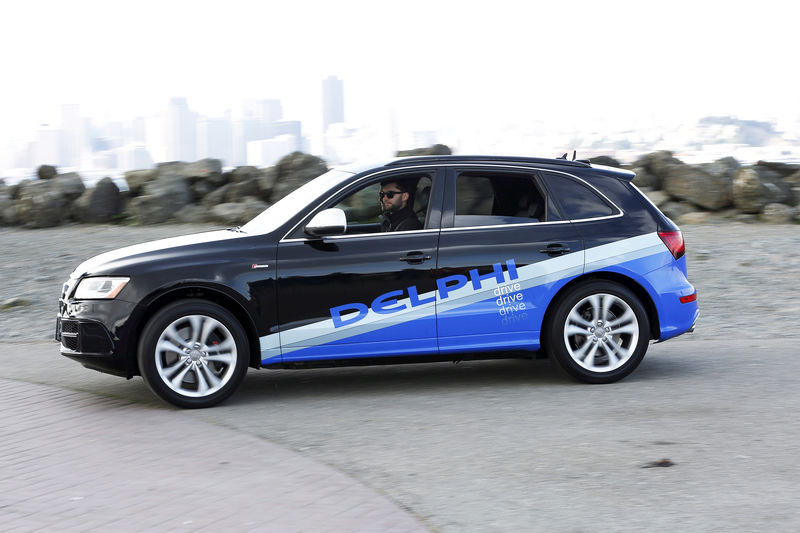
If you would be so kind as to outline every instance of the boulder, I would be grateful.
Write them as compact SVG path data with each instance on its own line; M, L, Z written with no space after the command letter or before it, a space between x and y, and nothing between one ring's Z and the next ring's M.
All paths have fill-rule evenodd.
M782 178L787 177L795 173L800 172L800 164L792 164L777 162L760 161L760 159L754 166L760 173L762 169L772 171Z
M79 174L72 172L70 173L60 174L53 178L51 182L55 191L64 196L68 203L70 203L80 197L86 190L86 188Z
M218 186L223 184L222 173L222 162L218 159L207 158L195 162L186 164L183 168L182 173L192 184L199 181L211 183Z
M734 179L732 192L734 205L744 213L760 213L767 204L773 203L792 204L794 200L794 196L791 185L783 180L773 171L763 166L760 170L756 166L744 168L739 171Z
M726 180L732 181L736 173L741 169L741 165L734 157L725 157L710 163L704 163L699 165L699 167L709 174L717 178L722 178Z
M662 189L674 198L690 202L695 205L708 210L718 210L731 205L732 187L733 180L731 176L721 173L715 175L708 172L699 166L678 163L663 166L662 183Z
M260 191L257 179L250 179L252 180L235 182L231 183L226 196L227 201L232 202L239 202L248 197L260 197Z
M183 223L205 223L210 221L210 217L209 210L202 206L194 204L190 204L185 206L176 212L173 217L173 220Z
M19 198L15 204L17 221L28 228L41 228L58 226L65 220L67 213L67 202L65 197L52 186L52 181L33 180L22 183L19 193Z
M125 172L124 176L129 188L129 193L132 198L140 195L145 185L149 182L154 180L158 176L156 169L149 169L145 170L137 170Z
M278 176L277 167L269 167L261 170L260 176L258 179L259 197L265 200L269 199L273 189L277 181Z
M696 211L683 214L676 221L679 225L690 224L706 224L719 223L720 219L710 212L700 211Z
M180 174L165 173L159 174L158 178L145 184L141 195L132 199L129 205L130 214L141 224L153 224L165 222L169 219L178 211L191 202L191 190L185 179Z
M672 151L658 151L643 155L632 164L632 168L644 168L646 172L654 176L661 181L670 171L673 166L680 165L684 165L684 163L678 159L673 157Z
M105 177L98 182L94 187L84 192L73 204L72 209L73 217L80 222L91 223L99 223L110 222L122 212L123 204L123 200L118 187L111 178Z
M325 163L321 158L299 152L295 152L282 158L276 166L277 176L276 182L269 198L271 202L275 202L287 194L311 180L327 171L327 167Z
M18 223L15 204L14 200L5 192L0 193L0 226L12 226Z
M632 181L637 187L645 187L653 189L661 189L661 179L650 173L643 167L635 167L631 170L635 173L635 175Z
M667 203L670 199L669 195L662 191L654 190L643 190L642 192L659 208Z
M37 175L40 180L49 180L55 178L58 173L56 167L51 165L40 165L37 170Z
M408 150L402 150L395 153L399 157L418 156L429 155L451 155L452 153L451 149L447 146L442 144L436 144L426 148L419 148Z
M788 224L792 222L795 216L795 210L790 206L778 203L770 203L765 206L760 217L763 222L774 224Z
M212 220L223 224L240 225L249 221L266 209L270 205L254 197L247 197L242 202L236 203L225 203L213 206L210 212Z
M607 156L599 156L590 158L589 157L589 161L594 165L600 165L613 167L618 168L622 168L622 164L617 160L611 157Z
M219 187L205 195L200 204L207 207L212 207L219 204L226 203L229 192L233 184L231 183Z
M690 204L681 202L669 201L659 208L667 217L674 221L679 219L683 215L687 213L694 212L696 208Z
M261 176L261 171L257 168L253 166L240 166L233 170L230 175L230 181L234 183L257 180Z

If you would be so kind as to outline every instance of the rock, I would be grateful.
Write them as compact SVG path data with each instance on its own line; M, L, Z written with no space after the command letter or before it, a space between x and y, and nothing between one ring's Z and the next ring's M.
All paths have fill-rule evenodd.
M79 174L72 172L70 173L60 174L52 179L53 190L64 196L68 203L70 203L81 196L86 190L86 188Z
M762 167L760 172L756 166L748 168L743 168L736 175L733 182L733 204L744 213L760 213L768 203L780 203L788 205L794 203L794 195L791 185L778 177L775 171Z
M14 200L5 192L0 194L0 225L7 226L12 226L18 224L18 219Z
M66 217L66 211L67 203L65 197L52 186L52 181L31 180L23 183L19 193L19 199L15 202L16 214L19 222L28 228L37 228L52 227L60 225Z
M685 165L682 161L673 157L672 151L657 151L645 155L636 160L631 167L635 167L643 168L650 174L661 180L670 172L671 167L678 165Z
M250 179L252 180L235 182L231 183L226 198L230 202L240 202L246 197L260 197L260 191L257 179Z
M204 223L209 221L211 217L208 209L202 206L193 204L190 204L177 211L173 217L175 221L183 223Z
M665 204L670 200L670 196L663 191L653 190L643 190L646 196L659 208Z
M769 162L760 160L754 165L757 169L767 169L772 171L782 178L787 177L795 173L800 172L800 164L792 164L777 162Z
M327 171L327 167L323 159L299 152L295 152L282 158L276 166L277 176L276 182L269 198L271 202L275 202L282 197L316 177Z
M197 181L190 184L192 195L192 202L197 203L201 202L204 197L208 194L215 190L214 185L207 181Z
M645 187L655 189L661 189L661 180L657 177L649 173L645 167L636 167L631 170L636 174L632 181L637 187Z
M206 158L192 163L186 164L183 168L182 175L192 183L198 181L202 181L211 183L217 185L221 185L224 183L222 179L222 162L218 159Z
M732 181L736 173L741 169L741 165L734 157L726 157L717 160L711 163L704 163L699 165L704 171L713 176L718 178L722 178L726 180Z
M129 211L139 224L153 224L165 222L182 208L191 202L191 190L187 182L180 174L167 174L159 175L157 179L146 183L143 189L143 194L132 199L129 205Z
M124 176L129 188L129 193L131 197L139 196L141 194L144 187L147 183L155 179L158 175L156 170L152 169L146 170L137 170L125 172Z
M110 222L122 212L123 200L118 187L111 178L105 177L98 182L95 187L84 192L74 203L72 208L73 212L73 217L80 222L91 223L97 223Z
M278 172L276 167L269 167L261 170L260 176L258 179L259 197L265 200L269 199L278 177Z
M40 180L49 180L55 178L58 173L56 167L49 165L40 165L37 170L37 175Z
M436 144L426 148L419 148L408 150L401 150L396 153L397 157L419 156L428 155L451 155L452 153L451 149L447 146L442 144Z
M675 198L687 201L708 210L718 210L731 205L732 188L733 178L725 174L712 175L698 166L680 163L667 165L662 176L662 189Z
M156 172L159 177L167 175L178 175L182 177L186 176L186 171L188 164L184 162L178 161L172 161L170 162L164 162L156 164Z
M792 222L795 216L795 210L790 206L778 203L771 203L766 205L760 217L763 222L774 224L788 224Z
M676 221L679 225L690 224L703 224L718 223L721 221L709 212L700 212L696 211L683 214Z
M678 219L683 215L690 212L694 212L696 208L690 204L672 201L669 201L659 208L666 216L674 221Z
M254 181L258 179L261 175L261 171L257 168L253 166L240 166L233 170L231 173L230 181L234 183L249 181Z
M622 164L617 160L611 157L607 156L599 156L590 158L589 157L589 161L594 165L600 165L613 167L618 168L622 168Z
M233 184L229 183L218 188L210 192L202 199L201 204L206 207L212 207L219 204L226 203L229 192Z
M253 197L249 197L238 203L225 203L217 205L211 208L211 220L224 224L240 225L246 223L259 214L270 205Z
M0 310L7 311L15 308L26 307L31 305L30 301L20 297L14 297L3 301L0 305Z

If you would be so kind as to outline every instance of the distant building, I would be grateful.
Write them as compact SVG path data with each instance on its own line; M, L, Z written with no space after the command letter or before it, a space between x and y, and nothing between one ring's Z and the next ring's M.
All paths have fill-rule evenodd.
M166 117L166 151L168 160L181 161L194 161L196 157L196 114L190 111L184 97L170 99Z
M335 76L330 76L322 82L323 110L323 132L326 132L331 124L340 123L344 122L343 82Z
M297 146L298 140L294 135L281 135L272 139L268 139L252 141L247 143L247 165L259 167L267 167L275 165L282 157L295 151Z
M61 166L61 131L47 124L43 124L37 131L33 152L33 166L37 166L45 164Z
M229 165L233 164L233 130L231 121L227 118L202 118L198 121L197 128L197 159L210 158L220 159L224 165Z
M77 167L80 163L82 153L86 144L84 124L80 114L80 106L76 104L61 105L61 153L60 164L69 167Z

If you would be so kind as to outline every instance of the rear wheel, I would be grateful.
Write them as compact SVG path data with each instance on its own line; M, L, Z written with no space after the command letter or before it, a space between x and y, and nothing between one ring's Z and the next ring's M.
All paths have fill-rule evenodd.
M145 327L139 347L138 360L140 371L149 388L162 399L177 406L188 408L210 407L224 400L234 392L246 373L249 359L247 339L244 330L234 316L224 308L214 303L202 300L183 300L171 304L157 312Z
M649 344L649 323L646 311L637 297L624 286L608 281L594 281L578 285L567 292L558 302L546 327L546 351L569 374L580 380L590 383L611 383L628 375L641 363Z

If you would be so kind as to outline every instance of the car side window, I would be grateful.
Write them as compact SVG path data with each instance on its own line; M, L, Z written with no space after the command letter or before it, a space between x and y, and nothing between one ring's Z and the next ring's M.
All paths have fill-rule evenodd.
M455 227L461 227L540 222L559 219L555 212L549 208L545 196L532 175L520 173L488 173L482 172L461 172L456 179L456 198Z
M412 212L411 216L416 217L419 221L419 226L425 228L429 206L429 199L432 188L432 177L428 174L421 174L417 173L409 175L391 175L379 181L373 181L338 200L328 207L334 207L344 210L347 221L347 234L377 233L382 231L381 227L385 216L383 210L380 199L381 183L388 181L396 183L400 182L406 187L409 194L407 206Z
M572 177L548 172L543 174L547 186L555 197L556 202L560 205L565 218L572 220L588 219L613 215L617 213L616 209L610 205L599 195L587 185Z

